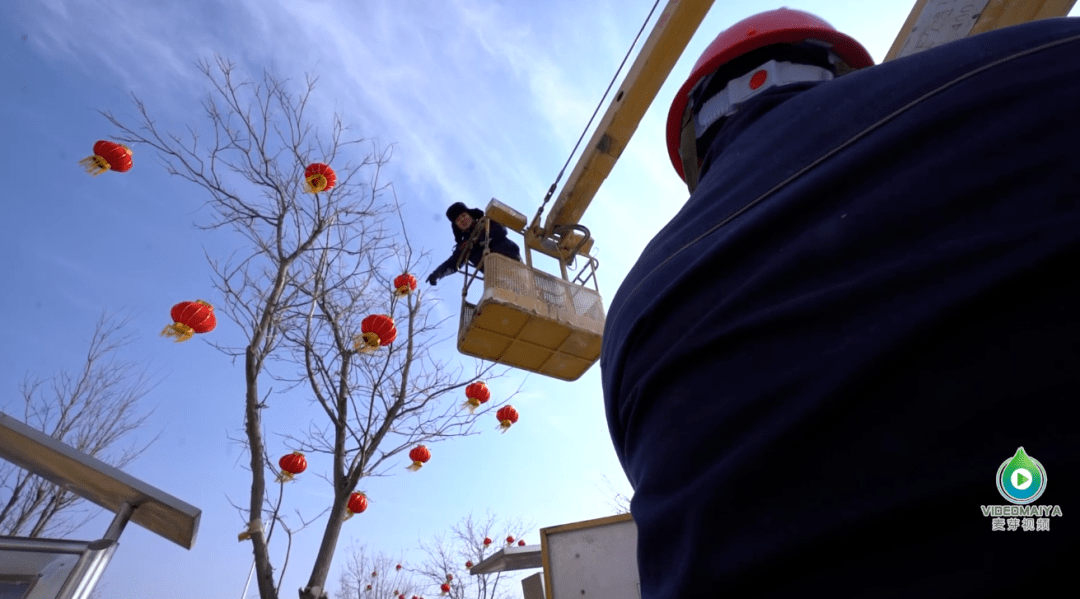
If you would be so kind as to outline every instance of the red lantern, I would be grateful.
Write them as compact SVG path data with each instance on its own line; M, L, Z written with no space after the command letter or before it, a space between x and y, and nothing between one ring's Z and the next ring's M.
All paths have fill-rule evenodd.
M194 302L187 301L176 304L171 310L171 316L174 322L172 325L168 325L162 332L162 336L171 336L176 338L176 342L182 342L191 338L194 333L202 334L213 330L217 325L212 305L202 300L198 300Z
M366 590L368 591L372 590L372 585L368 584L370 585L367 585Z
M309 193L315 193L324 191L328 191L334 187L336 183L336 175L332 168L326 164L322 163L312 163L305 171L305 191Z
M368 506L368 500L365 494L361 492L354 492L351 495L347 505L347 511L345 519L349 519L355 514L364 512Z
M372 573L372 577L377 577L377 571L373 571ZM366 510L366 505L365 508Z
M513 543L515 539L514 538L513 536L507 536L506 539L507 544L509 545Z
M396 570L399 571L402 569L402 565L401 564L397 564L396 566Z
M443 583L440 588L441 588L442 594L446 594L449 593L450 589L450 585L446 583Z
M507 405L499 409L496 415L503 433L511 427L511 425L517 422L519 418L518 412L511 406Z
M453 575L448 573L446 577L446 579L449 583L450 582L453 580Z
M400 594L399 596L398 594L398 599L406 599L404 594Z
M123 144L102 140L95 143L93 147L94 155L80 160L80 164L94 177L108 170L119 172L126 172L132 168L132 150Z
M466 568L472 568L474 564L473 563L472 561L467 561L465 565Z
M280 458L279 465L283 472L277 478L277 482L287 482L293 480L294 475L299 474L306 470L307 463L303 453L299 452L294 452Z
M432 457L430 452L424 445L420 445L410 450L409 457L414 463L406 469L411 471L417 471Z
M411 274L406 273L396 277L394 281L395 295L399 297L406 295L417 288L417 279Z
M477 381L467 386L465 392L467 401L461 405L472 413L483 403L487 402L490 398L490 392L484 381Z
M526 544L527 543L523 540L519 540L518 543L519 546L525 546Z
M393 319L387 315L370 315L363 320L361 326L362 334L354 340L354 346L357 351L368 353L373 352L383 345L389 345L396 339L397 331Z
M486 536L483 542L484 546L489 546L492 542L493 541L489 538L486 538Z

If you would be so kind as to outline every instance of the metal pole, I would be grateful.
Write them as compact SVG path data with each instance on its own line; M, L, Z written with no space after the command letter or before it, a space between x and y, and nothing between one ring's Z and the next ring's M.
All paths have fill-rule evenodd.
M110 561L118 546L118 538L131 518L137 506L125 501L121 506L102 539L89 543L86 553L84 552L69 578L57 595L57 599L87 599L90 595Z
M131 518L137 506L125 501L121 506L105 534L103 538L117 542L120 535Z
M86 551L89 542L56 539L0 537L0 551L32 552L74 554L81 555Z
M248 590L255 567L255 562L253 558L253 562L247 578L243 592L240 599L245 599L247 594Z
M92 593L118 546L115 540L102 539L91 543L87 551L73 570L68 580L57 595L57 599L88 599Z

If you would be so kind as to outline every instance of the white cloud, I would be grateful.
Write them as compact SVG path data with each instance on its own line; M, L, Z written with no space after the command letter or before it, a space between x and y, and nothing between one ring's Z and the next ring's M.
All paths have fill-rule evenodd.
M162 100L189 89L188 84L198 74L192 65L198 52L210 44L205 27L198 26L197 13L183 10L177 5L102 3L67 3L56 0L43 0L34 15L38 26L33 38L39 52L77 67L85 74L105 80L112 80L104 72L111 72L120 77L124 91L144 95L155 92Z

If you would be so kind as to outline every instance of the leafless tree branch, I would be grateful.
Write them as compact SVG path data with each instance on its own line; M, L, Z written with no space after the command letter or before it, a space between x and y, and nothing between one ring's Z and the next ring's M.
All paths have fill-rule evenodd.
M630 513L631 501L632 497L616 490L613 484L606 475L601 475L605 488L601 489L609 498L607 504L613 515Z
M117 357L133 338L125 331L131 320L103 313L95 325L82 368L76 372L63 369L47 381L29 373L20 384L24 422L78 450L118 468L124 468L156 441L159 434L139 443L131 439L136 431L144 427L153 410L140 411L142 401L155 387L146 369ZM0 465L0 488L11 493L0 509L0 533L7 536L62 537L73 533L91 518L81 498L29 472L3 461Z
M471 513L452 527L448 535L438 535L430 540L420 540L420 548L428 557L415 572L437 586L449 583L449 599L502 599L513 594L503 573L470 575L466 563L478 564L490 555L507 545L506 538L521 539L525 531L531 527L516 518L500 522L493 514L487 513L483 519L477 519ZM491 544L485 544L485 539L491 539Z
M337 599L368 599L374 597L396 598L402 596L407 598L416 596L421 593L422 584L417 581L412 569L399 558L395 558L380 552L368 557L366 547L354 542L346 552L345 562L339 576L339 588Z

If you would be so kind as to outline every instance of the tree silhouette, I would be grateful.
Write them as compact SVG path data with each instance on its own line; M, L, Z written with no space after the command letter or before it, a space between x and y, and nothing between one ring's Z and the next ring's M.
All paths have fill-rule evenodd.
M156 440L157 436L143 443L122 445L134 432L144 426L152 411L141 412L140 403L152 389L146 370L118 357L132 338L124 332L131 320L103 313L95 325L84 363L78 371L61 370L47 382L29 373L20 384L25 423L84 453L121 469L137 457ZM6 462L0 462L0 488L11 493L0 509L0 534L7 536L48 537L63 537L75 531L93 516L80 509L83 501L80 497L40 477Z
M229 230L245 243L243 249L228 258L208 257L221 305L216 310L244 330L244 345L214 344L224 355L243 360L246 388L243 444L247 447L252 483L247 505L240 507L253 548L257 584L262 599L278 598L284 566L276 580L267 543L276 525L286 526L280 500L270 501L266 473L276 474L276 457L269 454L262 416L277 394L300 389L312 397L320 415L303 435L285 434L290 450L327 454L332 461L327 478L334 491L319 550L306 586L299 591L301 599L326 599L326 581L352 494L363 478L384 475L402 464L398 455L416 445L475 433L474 422L502 402L495 402L473 415L458 408L462 388L480 377L490 381L500 375L477 361L471 370L433 357L440 323L431 321L431 304L419 290L398 297L391 280L401 273L419 273L426 256L413 252L394 188L379 177L393 150L359 138L351 139L340 115L335 115L325 144L308 118L308 104L317 79L308 76L302 93L293 97L286 82L265 71L260 83L238 78L233 64L221 58L198 63L214 88L203 105L213 132L203 144L197 129L189 126L187 138L158 131L143 102L134 97L141 123L131 128L106 112L105 117L121 130L120 142L149 145L162 157L169 172L204 188L214 220L201 228ZM378 314L393 316L398 332L396 341L371 350L357 340L365 317ZM308 194L303 174L306 166L315 162L330 164L337 178L335 187ZM359 147L370 149L358 158Z

